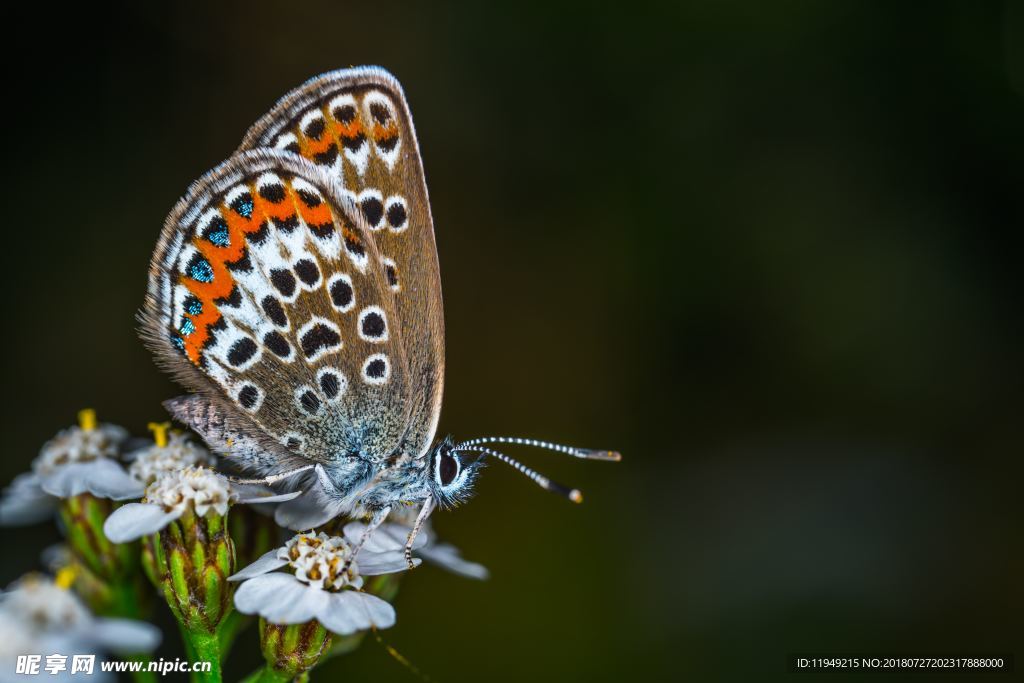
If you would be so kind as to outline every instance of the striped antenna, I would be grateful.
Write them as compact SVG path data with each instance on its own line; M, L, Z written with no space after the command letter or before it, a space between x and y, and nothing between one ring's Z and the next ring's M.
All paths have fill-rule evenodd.
M560 495L575 503L581 503L583 499L582 493L577 489L567 487L551 480L543 475L502 453L486 447L476 445L464 446L460 445L452 450L459 452L465 451L478 452L495 458L511 466L532 480L544 489Z
M535 447L558 452L582 459L615 462L621 461L621 454L615 451L587 449L563 445L534 439L517 437L491 436L472 439L456 446L456 449L484 444L515 444Z

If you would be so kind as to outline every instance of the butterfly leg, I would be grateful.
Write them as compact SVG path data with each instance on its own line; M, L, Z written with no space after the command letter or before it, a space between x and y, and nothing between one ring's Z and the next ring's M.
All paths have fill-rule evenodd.
M410 570L415 568L412 556L413 546L415 539L421 530L423 525L433 510L435 505L435 500L433 496L429 496L424 503L408 536L407 542L404 549L406 561Z
M343 569L342 573L348 570L349 565L357 556L363 546L369 538L384 521L390 512L390 508L384 508L375 512L363 532L359 539L353 547L351 554Z
M295 469L261 478L244 479L228 476L226 477L229 482L237 484L257 484L270 485L290 477L296 474L313 469L317 465L310 464Z

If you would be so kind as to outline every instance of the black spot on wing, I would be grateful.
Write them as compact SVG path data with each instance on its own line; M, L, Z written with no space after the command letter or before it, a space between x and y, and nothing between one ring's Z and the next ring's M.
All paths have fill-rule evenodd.
M313 159L317 164L329 166L334 164L334 163L338 157L338 149L336 144L332 143L327 149L322 152L314 154Z
M270 202L276 204L284 200L285 196L285 189L281 184L273 183L260 187L258 191L261 197Z
M300 395L300 404L305 411L310 414L315 414L319 409L321 405L320 400L312 390L307 390Z
M360 132L356 135L349 137L343 137L342 140L343 146L348 150L354 153L360 151L366 140L365 134Z
M340 381L337 375L331 372L324 372L320 377L319 381L321 389L327 397L332 399L336 397L340 390Z
M258 389L254 385L246 384L241 389L238 394L238 398L239 404L246 409L250 409L254 407L259 397Z
M287 327L288 320L280 301L271 295L266 295L260 304L265 313L276 326L281 327Z
M320 205L322 202L321 198L316 194L310 191L303 189L299 189L297 192L300 198L308 207L313 208Z
M384 212L384 206L380 199L373 197L368 197L362 201L360 205L364 216L371 227L377 227L382 219Z
M296 281L294 276L290 271L282 269L273 269L270 273L271 281L276 289L285 297L290 297L294 294L296 287Z
M288 358L291 354L291 348L284 336L276 331L270 331L265 334L263 338L264 345L272 351L273 353L282 358Z
M299 226L298 217L295 213L289 216L281 219L274 219L274 223L278 230L286 234L291 233Z
M293 267L300 280L308 286L312 286L318 282L320 278L320 273L316 264L312 261L308 259L301 259L295 263Z
M363 316L361 323L362 334L366 337L374 339L382 337L386 331L386 325L383 316L375 311L371 311Z
M312 357L321 351L339 346L341 343L341 339L338 333L334 330L321 322L314 325L302 335L300 342L303 353L308 357Z
M386 363L383 359L377 358L369 362L366 367L366 374L373 379L379 379L385 376L387 371L387 367Z
M356 110L354 106L350 104L343 104L335 107L332 111L334 118L338 121L345 124L350 124L355 118L356 114Z
M392 118L390 111L385 105L379 102L372 102L369 108L372 116L379 124L387 124Z
M309 227L315 236L321 239L329 239L334 232L334 226L332 221L328 221L318 225L309 224Z
M269 230L269 224L267 220L263 220L256 231L248 234L247 237L248 241L256 245L261 245L267 238Z
M307 138L315 141L319 140L325 129L325 123L323 118L315 118L307 124L303 131Z
M227 359L230 364L235 367L239 367L251 359L257 352L258 348L255 342L251 339L247 337L242 337L234 342L227 355Z
M341 308L348 306L352 303L354 296L352 287L346 280L338 279L333 282L330 287L330 294L333 302L336 307Z
M364 257L366 253L365 247L353 231L347 230L343 232L345 247L348 252L357 256L358 257Z

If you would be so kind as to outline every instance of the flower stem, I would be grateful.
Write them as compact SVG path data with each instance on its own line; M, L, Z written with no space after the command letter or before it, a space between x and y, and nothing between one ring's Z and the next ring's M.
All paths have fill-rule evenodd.
M137 683L156 683L157 679L156 673L148 670L148 664L153 660L147 655L127 656L128 660L141 662L142 666L141 671L132 671L132 678Z
M252 623L252 617L240 613L232 609L224 618L219 625L217 634L220 642L221 655L222 659L226 659L237 635Z
M216 633L210 633L203 629L197 629L193 631L186 631L185 636L194 654L194 662L211 662L211 672L193 672L191 678L194 683L220 683L222 679L220 641Z
M276 669L268 664L262 668L254 672L244 679L241 683L286 683L293 680L292 676L288 673L284 671Z

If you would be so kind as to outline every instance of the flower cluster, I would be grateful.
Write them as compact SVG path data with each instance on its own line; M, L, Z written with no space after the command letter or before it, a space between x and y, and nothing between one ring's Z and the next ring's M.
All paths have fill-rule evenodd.
M94 616L68 587L66 575L59 574L56 581L39 574L29 574L7 588L0 597L0 679L7 680L7 675L15 670L15 661L18 656L33 652L112 652L120 655L151 652L161 641L160 630L150 624L134 620L106 618ZM101 681L105 676L96 676Z
M168 424L150 424L154 439L141 444L120 427L99 423L90 409L79 414L79 425L64 429L44 445L29 471L17 477L0 498L0 524L25 524L40 521L58 512L67 538L64 544L47 550L44 562L58 577L57 582L37 574L27 576L0 595L0 667L10 655L44 648L139 653L151 651L159 641L159 632L147 622L153 609L145 586L155 586L177 621L191 656L216 663L218 677L221 658L252 616L259 616L261 650L266 660L265 676L276 681L301 677L325 658L353 650L367 630L393 627L397 614L390 603L397 594L400 575L424 559L466 577L486 578L486 568L463 559L454 547L440 542L427 522L411 546L418 557L408 560L405 547L417 518L414 506L395 510L382 525L335 521L280 541L284 530L274 523L273 509L302 495L302 491L278 492L259 484L237 482L217 471L217 459L182 433L170 433ZM250 503L254 510L270 508L270 514L248 513ZM250 564L238 570L239 557Z
M132 460L127 472L135 479L148 486L165 473L198 466L211 466L215 463L209 452L195 445L185 433L169 434L166 442L162 446L159 442L131 454Z
M255 487L233 487L224 476L202 466L182 469L161 472L147 488L142 502L127 504L117 509L107 520L104 530L108 538L117 542L126 542L159 532L171 522L180 518L188 511L200 517L205 517L211 514L225 516L231 503L276 503L294 498L299 492L278 494Z
M395 623L395 613L390 604L371 594L359 591L363 584L362 577L403 571L408 566L404 557L404 544L397 544L373 535L356 555L353 548L366 529L361 523L351 523L345 527L344 537L332 537L324 533L296 535L283 546L266 554L251 565L229 578L242 583L235 595L235 606L244 613L257 614L272 622L282 624L297 624L316 619L329 630L339 635L346 635L372 627L387 628ZM284 567L289 571L276 572Z
M297 535L288 541L285 546L277 550L276 558L286 560L294 571L296 578L310 585L326 590L340 590L349 585L359 589L361 582L351 548L342 538L329 536L322 532L315 535Z

